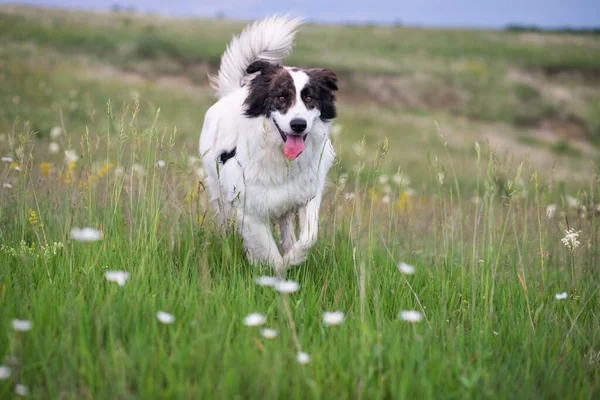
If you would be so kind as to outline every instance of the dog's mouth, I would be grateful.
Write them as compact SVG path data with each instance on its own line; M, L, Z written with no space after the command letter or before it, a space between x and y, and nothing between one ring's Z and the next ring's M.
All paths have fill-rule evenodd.
M287 159L291 161L295 159L303 152L305 147L304 143L308 135L308 134L301 135L295 134L287 134L282 130L273 118L273 122L277 129L284 142L284 154Z

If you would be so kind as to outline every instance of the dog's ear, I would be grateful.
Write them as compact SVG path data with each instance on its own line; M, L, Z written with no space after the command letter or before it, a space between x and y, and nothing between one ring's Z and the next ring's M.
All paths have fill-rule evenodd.
M252 74L257 72L261 72L261 74L272 72L276 70L277 66L267 61L261 60L257 60L252 63L247 67L246 72L248 74Z
M309 70L308 74L313 81L319 85L331 91L338 91L338 82L337 75L331 69L325 68L315 68Z

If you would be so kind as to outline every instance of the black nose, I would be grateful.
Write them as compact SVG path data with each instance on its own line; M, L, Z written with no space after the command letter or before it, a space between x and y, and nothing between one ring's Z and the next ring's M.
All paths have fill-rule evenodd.
M291 120L290 125L291 129L295 132L297 133L301 133L305 130L307 126L307 122L303 119L298 118L296 119Z

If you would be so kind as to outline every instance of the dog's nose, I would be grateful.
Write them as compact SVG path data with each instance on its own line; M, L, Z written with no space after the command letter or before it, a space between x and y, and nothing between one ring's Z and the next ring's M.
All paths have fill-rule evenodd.
M301 133L306 129L307 125L307 124L306 120L298 118L291 120L290 125L291 129L295 132L297 133Z

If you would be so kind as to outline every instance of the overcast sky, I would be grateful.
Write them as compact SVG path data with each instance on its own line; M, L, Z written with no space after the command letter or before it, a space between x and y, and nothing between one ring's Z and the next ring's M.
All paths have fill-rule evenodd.
M276 12L290 12L295 15L301 15L312 21L320 22L339 23L349 22L360 23L369 22L394 23L399 21L406 25L441 27L481 27L500 28L510 23L532 24L544 27L591 27L600 25L600 1L596 0L419 0L415 1L393 0L233 0L97 0L90 1L73 0L0 0L0 3L24 3L48 6L108 10L115 3L125 7L133 7L140 12L150 12L178 16L214 17L218 13L224 14L227 18L242 19L254 19Z

